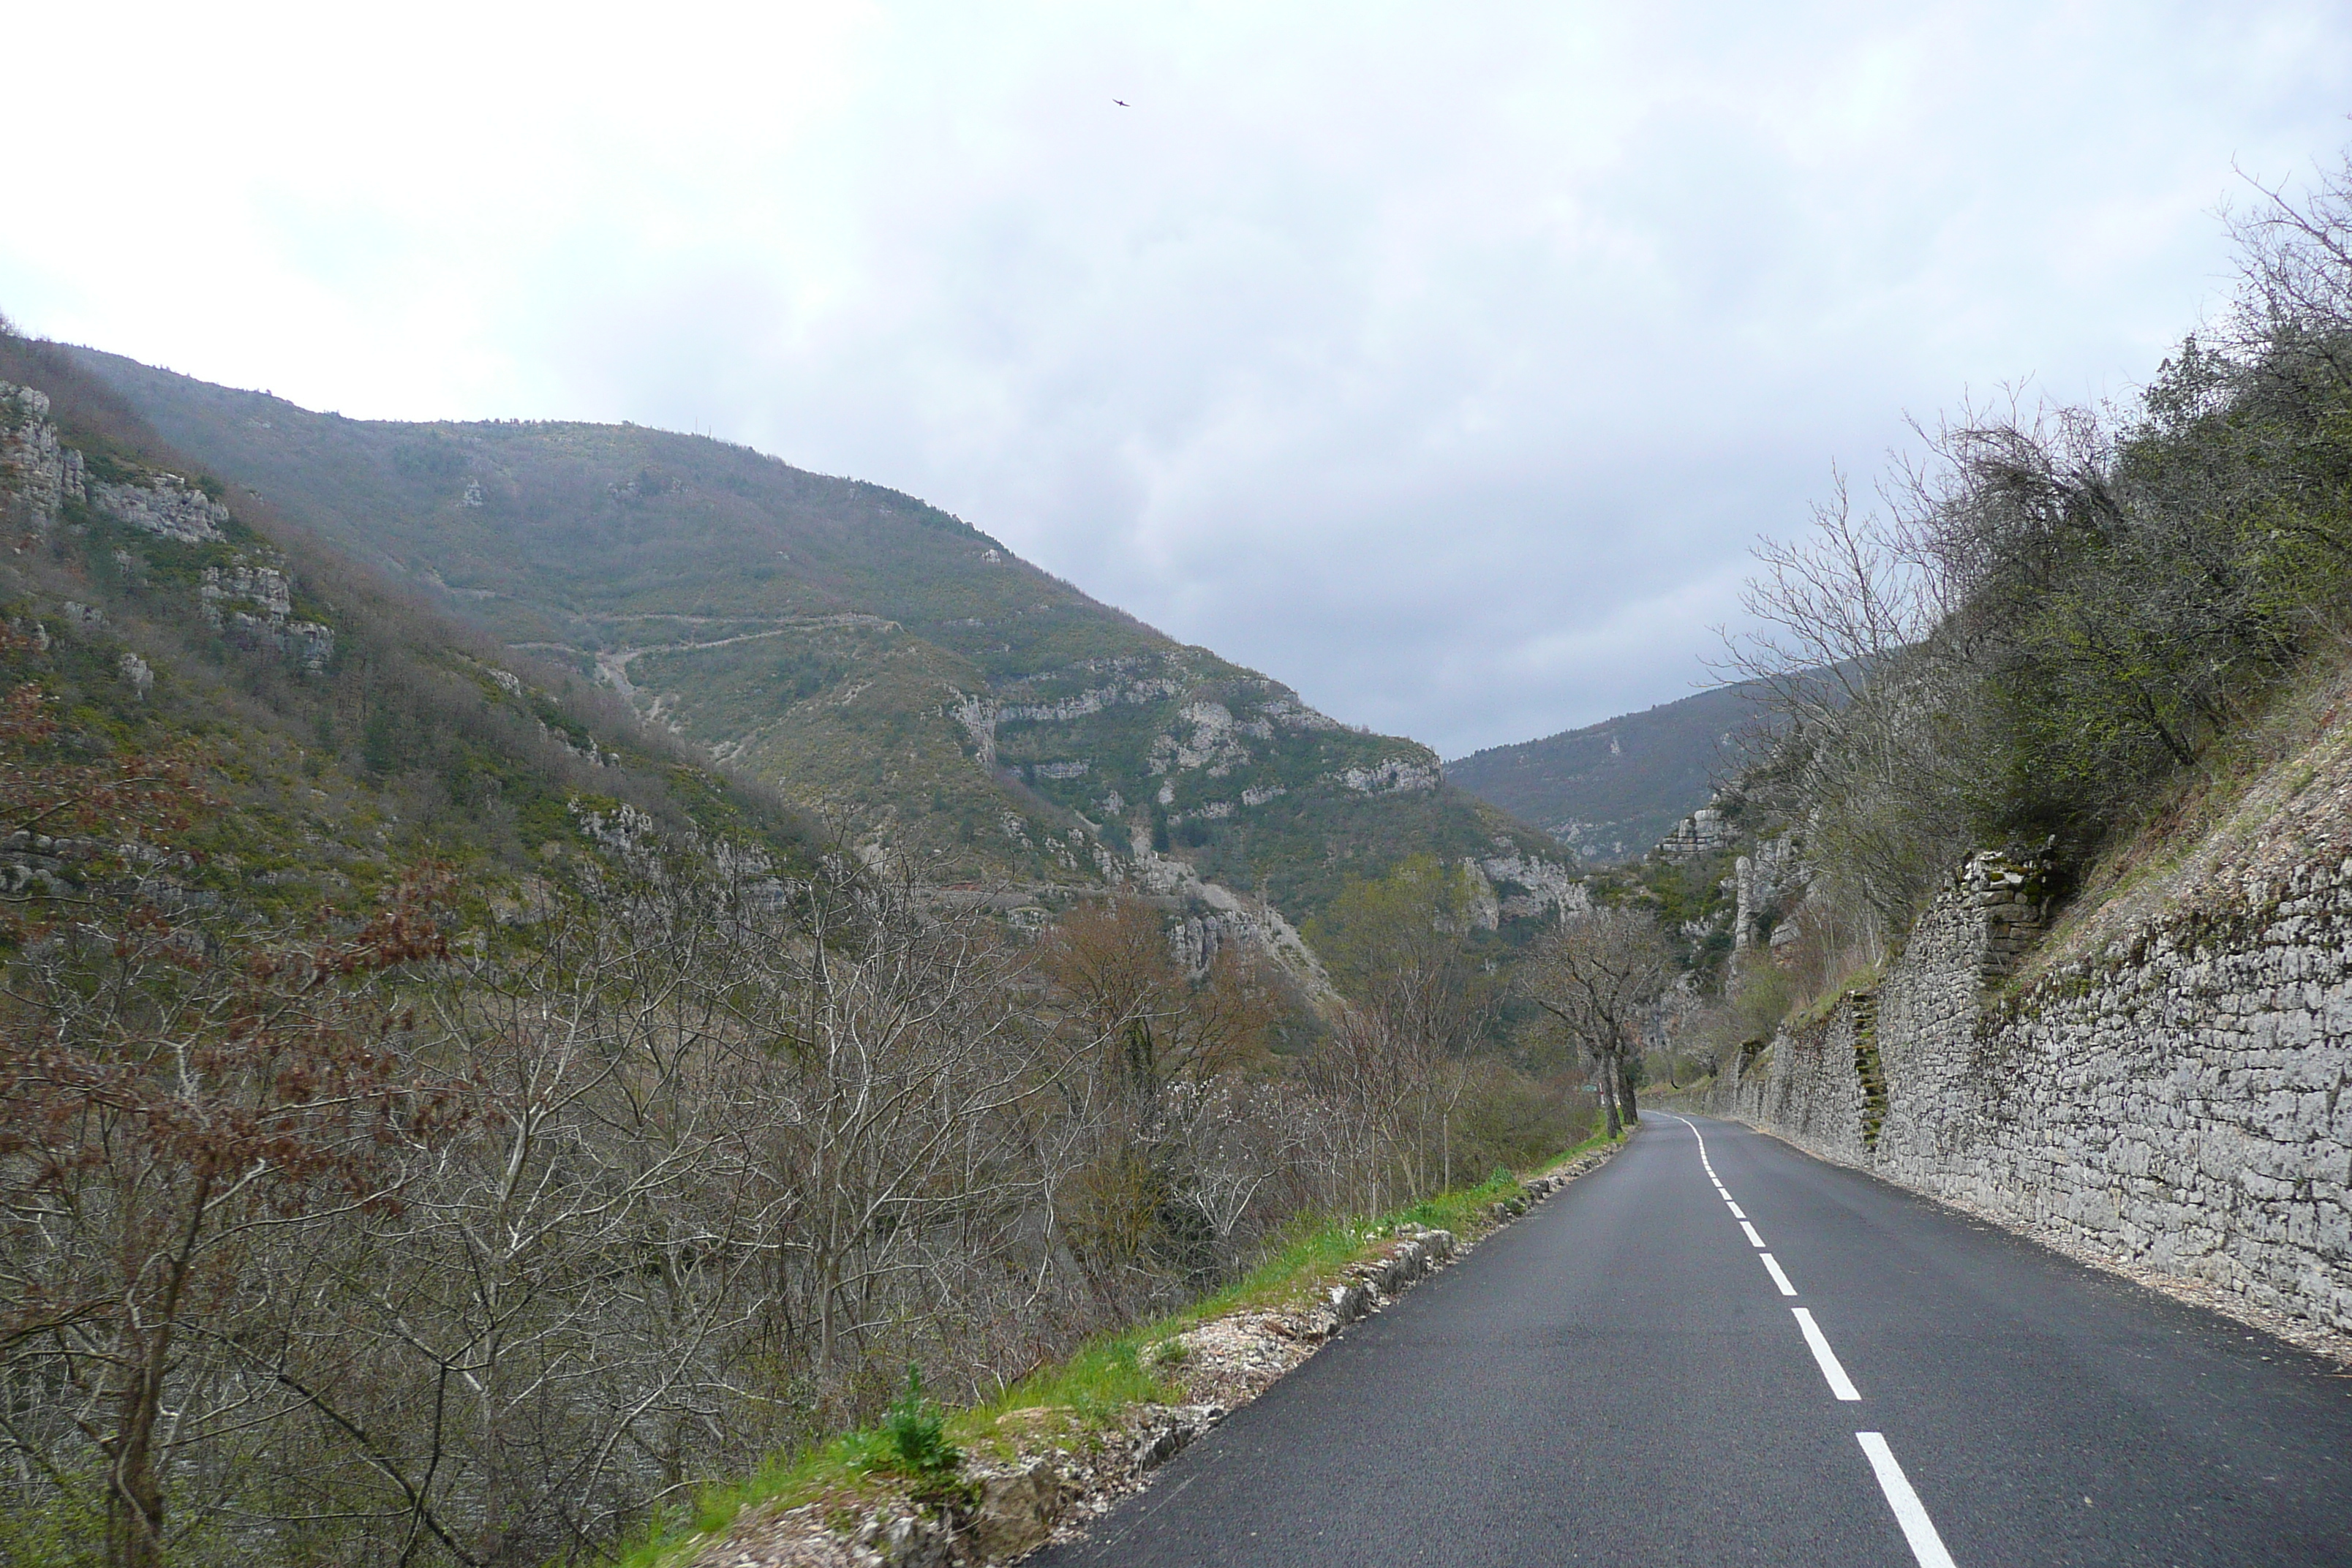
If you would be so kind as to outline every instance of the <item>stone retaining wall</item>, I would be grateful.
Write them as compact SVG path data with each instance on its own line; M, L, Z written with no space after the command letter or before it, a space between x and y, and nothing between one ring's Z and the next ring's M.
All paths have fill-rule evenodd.
M2122 1261L2207 1281L2256 1304L2352 1332L2352 859L2235 889L2226 908L2160 917L2100 960L2059 967L2011 989L2007 974L2040 932L2045 910L2033 867L1990 855L1974 858L1919 922L1903 953L1876 985L1842 996L1825 1016L1783 1029L1760 1054L1702 1098L1702 1108L1744 1120L1809 1150ZM1883 1089L1883 1110L1874 1107L1873 1068Z

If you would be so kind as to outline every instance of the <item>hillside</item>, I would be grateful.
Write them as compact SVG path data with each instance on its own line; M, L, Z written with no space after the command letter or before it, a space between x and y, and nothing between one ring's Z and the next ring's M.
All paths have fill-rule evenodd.
M1662 840L1680 819L1706 802L1717 784L1739 762L1738 738L1758 717L1745 686L1731 685L1546 738L1487 749L1444 764L1447 782L1524 820L1536 823L1592 863L1612 864L1639 856Z
M1139 871L1148 884L1187 885L1194 873L1269 899L1295 921L1323 907L1350 875L1375 875L1412 850L1490 860L1489 876L1539 903L1561 869L1532 863L1558 847L1494 807L1446 786L1427 747L1339 725L1276 681L1164 636L1016 557L987 534L917 500L871 484L810 474L744 447L635 426L542 423L418 424L352 420L79 350L82 363L183 451L509 646L606 684L637 710L824 820L872 858L890 858L937 881L1013 879L1035 896Z
M187 858L163 870L156 893L167 903L260 918L377 899L423 859L459 873L477 909L507 902L594 848L590 814L627 805L682 831L750 838L782 863L805 860L813 846L806 826L778 803L734 785L563 670L505 653L491 639L434 615L308 539L260 500L203 473L56 348L0 335L0 510L14 542L0 569L10 686L39 694L38 753L85 768L110 755L171 759L188 800ZM74 877L58 855L12 845L10 887Z

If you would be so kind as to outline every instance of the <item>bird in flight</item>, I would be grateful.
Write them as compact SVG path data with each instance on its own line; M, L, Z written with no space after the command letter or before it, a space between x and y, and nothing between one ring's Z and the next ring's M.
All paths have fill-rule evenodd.
M1131 107L1126 100L1114 99L1113 101L1115 105L1121 107Z

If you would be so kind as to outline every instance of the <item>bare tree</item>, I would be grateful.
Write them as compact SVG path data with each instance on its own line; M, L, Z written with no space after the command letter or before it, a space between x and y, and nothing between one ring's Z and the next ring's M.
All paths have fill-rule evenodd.
M1801 726L1833 733L1882 671L1899 655L1920 643L1948 613L1948 581L1919 531L1877 512L1856 512L1846 475L1832 469L1831 500L1813 508L1811 532L1791 541L1760 538L1752 551L1759 568L1742 589L1743 629L1719 631L1726 651L1717 666L1726 680L1757 682L1769 709Z
M394 1047L403 1026L367 982L443 951L419 895L404 899L352 933L238 943L210 952L140 905L48 935L38 958L18 965L0 1043L0 1193L8 1222L0 1346L9 1374L48 1386L77 1408L75 1422L100 1454L109 1563L160 1564L168 1552L167 1476L216 1437L251 1424L268 1405L222 1365L285 1247L402 1202L398 1145L443 1138L470 1101L462 1086L419 1077ZM44 1447L12 1431L20 1448Z
M1654 919L1643 910L1603 906L1571 917L1539 941L1519 976L1523 994L1590 1053L1596 1063L1609 1132L1612 1137L1639 1118L1633 1073L1648 1016L1673 982L1675 972L1670 951Z
M2231 234L2239 246L2242 299L2233 334L2241 363L2258 368L2283 356L2287 363L2271 364L2272 373L2292 374L2303 365L2315 366L2337 388L2352 388L2352 154L2347 154L2334 169L2322 170L2310 195L2298 199L2282 184L2269 184L2246 177L2261 198L2251 210L2229 214Z

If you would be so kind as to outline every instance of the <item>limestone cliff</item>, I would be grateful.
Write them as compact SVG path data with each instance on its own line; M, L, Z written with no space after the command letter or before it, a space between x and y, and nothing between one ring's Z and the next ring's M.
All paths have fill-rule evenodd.
M13 523L39 537L62 528L103 546L115 571L133 584L194 585L195 606L207 625L232 645L282 654L310 674L322 670L335 651L335 634L330 625L296 615L297 584L281 555L238 525L227 507L202 483L151 466L108 456L97 466L65 438L50 417L50 398L39 390L0 381L0 501ZM102 617L102 613L68 601L67 614Z

